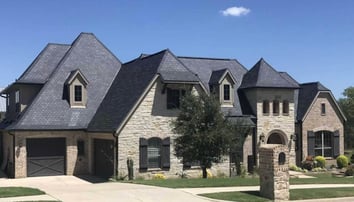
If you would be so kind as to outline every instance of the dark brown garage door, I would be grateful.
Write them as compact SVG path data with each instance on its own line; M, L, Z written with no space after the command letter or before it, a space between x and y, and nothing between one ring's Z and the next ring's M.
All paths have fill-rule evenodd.
M65 175L65 161L66 145L65 138L35 138L26 140L27 156L27 177L40 176Z
M106 178L113 176L114 166L114 142L113 140L95 139L94 140L94 163L95 175L98 176Z

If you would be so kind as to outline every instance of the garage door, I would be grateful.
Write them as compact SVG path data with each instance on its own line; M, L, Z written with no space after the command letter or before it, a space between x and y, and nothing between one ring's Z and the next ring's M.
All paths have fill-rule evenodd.
M114 166L114 141L112 140L94 139L94 165L95 175L98 176L106 178L113 176Z
M65 138L38 138L34 139L26 139L27 157L27 176L29 177L38 176L65 175L65 161L66 145Z

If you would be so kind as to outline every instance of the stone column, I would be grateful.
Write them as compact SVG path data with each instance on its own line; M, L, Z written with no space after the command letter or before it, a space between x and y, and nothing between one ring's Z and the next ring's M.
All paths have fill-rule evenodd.
M260 185L260 195L269 199L277 201L289 200L289 151L288 147L284 145L274 144L264 144L259 149L259 163Z

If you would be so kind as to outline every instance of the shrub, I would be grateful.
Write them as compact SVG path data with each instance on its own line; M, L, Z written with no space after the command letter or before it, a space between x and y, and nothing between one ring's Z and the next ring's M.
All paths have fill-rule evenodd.
M316 156L315 159L316 164L315 167L325 168L325 158L322 156Z
M289 167L289 170L301 172L303 172L303 170L299 167L298 167L295 165L291 164Z
M163 180L167 178L162 174L158 173L160 174L155 174L153 177L154 180Z
M336 160L337 162L337 167L340 169L348 166L348 159L347 157L343 155L339 155Z
M307 156L306 158L302 163L302 169L307 169L305 170L311 171L314 166L313 157L311 156Z

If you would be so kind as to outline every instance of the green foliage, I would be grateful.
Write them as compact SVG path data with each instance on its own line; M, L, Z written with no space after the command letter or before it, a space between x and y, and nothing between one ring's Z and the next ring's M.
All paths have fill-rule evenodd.
M354 87L348 87L343 91L344 98L339 98L338 103L340 107L348 120L345 123L345 129L344 133L345 143L346 148L353 148L354 146Z
M232 123L226 119L221 111L219 100L213 95L209 96L204 94L197 96L189 92L187 92L185 96L181 99L180 108L180 112L176 120L172 122L173 131L177 134L181 134L175 139L174 144L175 152L176 156L183 158L183 161L188 162L199 161L203 172L203 178L207 177L206 169L211 167L213 162L214 163L220 162L223 155L229 154L230 150L233 148L243 144L244 138L244 134L237 134L238 125Z
M290 166L289 164L289 170L300 172L303 172L303 168L302 170L301 168L296 166L296 165L291 164Z
M160 173L156 174L154 174L152 178L154 180L165 180L166 179L165 175L164 175Z
M337 167L340 169L348 166L348 158L346 156L342 155L338 156L336 160L337 162Z
M311 156L307 156L304 161L303 160L301 167L302 165L302 169L310 171L314 168L314 158Z
M315 163L316 161L315 166L316 167L325 168L325 163L326 161L324 157L322 156L316 156L315 159Z

